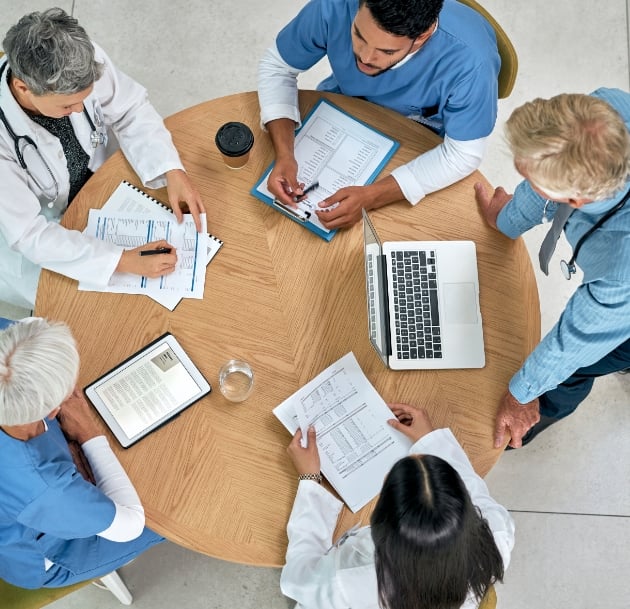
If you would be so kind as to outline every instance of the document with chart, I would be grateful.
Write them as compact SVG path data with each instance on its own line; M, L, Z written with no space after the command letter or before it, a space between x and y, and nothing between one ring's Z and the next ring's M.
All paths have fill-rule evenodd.
M333 237L336 230L325 229L315 213L320 202L344 187L366 185L373 181L398 148L399 143L367 124L355 118L328 101L321 99L307 116L295 137L295 157L298 164L298 181L304 183L305 188L315 186L304 200L299 202L296 210L288 208L274 201L274 197L266 186L273 164L267 170L251 191L254 196L288 216L327 241Z
M159 294L169 294L173 296L202 299L204 291L208 236L206 232L198 233L192 215L185 213L183 221L180 225L172 214L164 214L158 217L151 217L144 214L133 214L103 210L91 209L85 233L96 238L130 249L138 247L154 241L164 239L174 246L177 252L177 265L173 273L156 278L151 278L125 273L114 273L107 287L99 291L145 294L156 297L159 302ZM93 290L96 288L81 283L79 289ZM205 227L206 220L204 213L201 220Z
M394 429L386 422L395 416L364 374L352 351L329 367L273 410L275 415L292 434L300 427L305 437L309 425L313 425L316 430L322 473L353 512L358 511L380 492L384 478L395 462L408 454L411 443L404 435Z
M101 212L113 215L119 214L130 215L134 217L140 216L153 219L162 218L172 221L174 217L172 211L161 202L127 181L123 180L109 197L101 209ZM179 303L183 297L188 297L188 293L181 294L175 291L160 289L149 293L143 292L165 307L172 311ZM205 263L207 266L223 245L223 241L207 232L207 254ZM79 290L96 290L82 282L79 286ZM113 282L119 282L120 276L116 275ZM133 277L132 286L137 283L137 277ZM123 290L128 292L132 290Z

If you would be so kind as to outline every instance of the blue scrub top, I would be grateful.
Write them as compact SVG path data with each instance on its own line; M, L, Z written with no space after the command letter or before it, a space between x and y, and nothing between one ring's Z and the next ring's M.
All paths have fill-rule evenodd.
M16 440L0 430L0 578L19 586L34 588L45 586L52 575L44 570L44 557L74 573L87 571L97 562L103 562L103 556L95 552L99 544L95 535L107 529L114 519L116 508L113 502L97 488L83 478L74 465L66 440L56 420L47 420L48 431L28 441Z
M430 126L442 136L464 141L486 137L491 133L496 120L498 100L498 77L500 63L494 30L479 13L453 0L446 0L438 20L438 28L424 45L406 62L376 76L364 75L357 67L352 48L351 29L358 7L358 0L310 0L298 15L278 34L276 42L280 54L286 63L299 70L306 70L327 55L333 74L318 85L318 89L366 99Z

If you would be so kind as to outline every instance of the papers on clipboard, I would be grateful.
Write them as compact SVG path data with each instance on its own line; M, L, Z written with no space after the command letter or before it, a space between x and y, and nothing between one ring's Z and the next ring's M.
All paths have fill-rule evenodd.
M322 473L353 512L358 511L379 493L385 477L395 462L408 454L411 442L386 422L395 416L364 374L352 351L336 362L274 409L273 413L292 434L300 427L305 437L309 425L315 425Z
M325 229L314 212L320 202L344 187L366 185L373 181L398 148L400 143L350 115L327 100L321 99L306 117L295 137L295 157L298 164L298 180L308 186L319 183L298 206L296 211L274 203L274 197L267 187L267 182L273 163L250 191L253 195L329 242L337 231Z
M146 294L170 310L174 309L183 297L203 299L205 280L205 268L224 243L211 234L197 233L191 214L185 214L183 224L178 224L172 212L160 202L124 180L106 202L102 209L90 209L86 234L130 248L163 238L174 245L178 253L178 264L174 273L158 278L150 279L136 275L115 273L105 289L83 282L78 285L80 290ZM201 220L205 225L205 214Z

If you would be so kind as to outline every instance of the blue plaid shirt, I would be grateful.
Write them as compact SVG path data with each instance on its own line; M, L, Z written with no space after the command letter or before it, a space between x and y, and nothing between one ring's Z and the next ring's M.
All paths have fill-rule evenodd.
M557 323L543 339L512 378L509 385L510 392L521 403L527 402L558 386L579 368L594 364L630 338L630 202L585 240L576 262L584 273L583 281L571 298ZM526 180L516 188L513 198L501 211L497 219L498 230L514 239L541 222L545 212L548 219L552 219L557 206L553 202L545 208L545 200L534 192ZM609 199L588 204L574 211L565 226L565 236L574 249L579 240L606 212L617 204L630 188L630 182L625 188ZM599 89L591 95L603 99L616 109L630 129L630 94L617 89ZM559 256L550 262L550 274L560 282L564 280L559 268Z

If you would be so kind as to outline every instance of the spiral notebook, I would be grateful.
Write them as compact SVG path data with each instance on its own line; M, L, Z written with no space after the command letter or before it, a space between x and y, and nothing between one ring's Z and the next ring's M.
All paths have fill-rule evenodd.
M112 212L118 214L139 215L161 213L168 213L170 218L172 212L167 206L127 181L122 181L103 206L101 211ZM167 293L161 293L157 295L150 295L153 299L172 311L183 298L179 296ZM223 242L208 232L207 241L207 252L206 267L222 246ZM79 289L83 289L80 285Z

